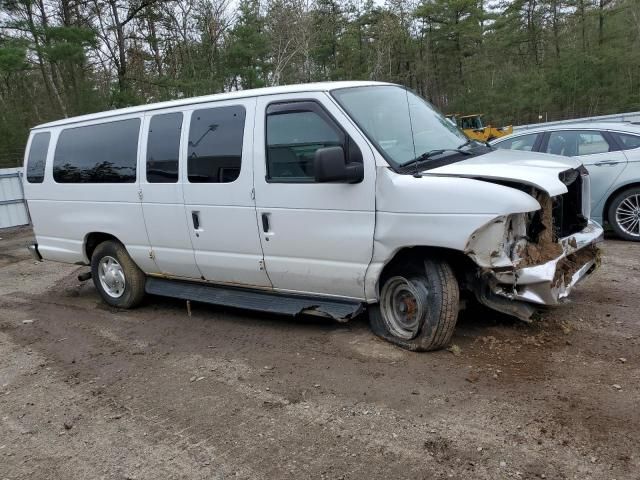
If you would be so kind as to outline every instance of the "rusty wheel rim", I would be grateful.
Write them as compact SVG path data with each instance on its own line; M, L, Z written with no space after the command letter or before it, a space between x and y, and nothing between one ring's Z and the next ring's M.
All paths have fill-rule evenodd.
M423 284L403 277L397 276L390 279L386 282L381 292L380 306L383 319L389 332L398 337L407 340L413 339L418 333L426 316L428 293Z

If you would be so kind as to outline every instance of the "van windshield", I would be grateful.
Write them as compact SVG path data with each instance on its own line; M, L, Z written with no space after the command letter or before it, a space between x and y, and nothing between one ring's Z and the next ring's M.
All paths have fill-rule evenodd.
M392 167L399 168L420 161L425 161L425 166L436 158L441 159L443 155L457 155L457 150L470 144L466 136L430 104L417 95L400 86L384 85L346 88L333 90L331 94L371 140ZM433 151L438 155L429 155Z

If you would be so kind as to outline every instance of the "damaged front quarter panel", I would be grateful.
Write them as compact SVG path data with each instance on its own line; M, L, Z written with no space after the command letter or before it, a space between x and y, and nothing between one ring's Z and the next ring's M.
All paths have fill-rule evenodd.
M475 231L470 238L464 252L473 259L477 265L483 268L497 269L523 267L530 265L536 265L557 257L563 253L562 245L553 238L552 200L547 194L538 193L534 196L542 208L534 212L518 213L499 217Z
M465 253L480 267L473 277L468 279L469 286L480 302L491 308L527 321L535 311L532 304L543 305L554 305L567 297L574 286L597 267L599 260L599 252L595 244L602 240L602 228L594 222L588 222L585 228L563 239L555 239L553 217L553 199L544 193L537 191L532 194L541 206L539 211L527 213L518 213L499 217L475 231L469 240Z
M465 253L479 266L483 268L498 269L513 267L519 260L518 252L524 245L526 241L526 234L527 214L521 213L498 217L474 232L471 236L465 249Z

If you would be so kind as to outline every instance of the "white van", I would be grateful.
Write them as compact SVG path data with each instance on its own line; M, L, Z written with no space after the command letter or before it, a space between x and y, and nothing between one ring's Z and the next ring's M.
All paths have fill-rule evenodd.
M138 305L146 293L284 314L315 313L346 321L367 308L374 333L411 350L433 350L449 343L464 297L473 297L489 307L528 320L538 305L556 304L567 296L572 287L597 266L596 243L602 239L602 228L589 220L589 175L577 160L547 155L499 150L469 140L426 101L401 86L375 82L336 82L249 90L109 111L45 124L32 129L25 159L25 191L37 241L30 249L36 258L90 266L95 286L107 304L126 309Z

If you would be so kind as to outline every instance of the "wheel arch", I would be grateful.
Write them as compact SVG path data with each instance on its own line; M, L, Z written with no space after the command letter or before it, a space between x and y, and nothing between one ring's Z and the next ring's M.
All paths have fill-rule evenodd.
M89 264L91 263L91 258L96 247L102 242L112 240L122 244L122 242L115 236L111 234L104 232L91 232L85 235L83 246L83 253L85 257L85 261Z
M640 181L635 180L620 186L615 190L609 194L604 204L602 213L603 223L605 222L609 223L609 210L611 203L616 196L620 193L630 188L640 188Z
M443 260L450 264L455 274L461 289L464 284L466 274L476 269L477 265L463 252L459 250L444 247L424 246L406 246L398 249L384 264L376 280L375 288L376 298L379 298L381 285L389 276L395 267L403 263L421 261L425 258L433 258Z

